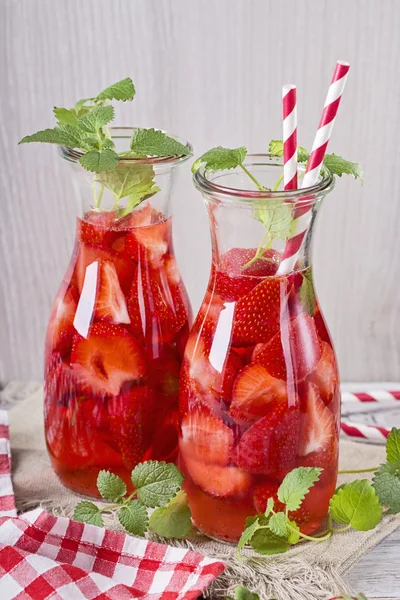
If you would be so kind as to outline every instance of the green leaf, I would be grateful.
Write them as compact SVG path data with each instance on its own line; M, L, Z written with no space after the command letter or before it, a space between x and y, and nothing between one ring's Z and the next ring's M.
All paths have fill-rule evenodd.
M72 148L80 148L80 134L76 127L69 125L61 125L51 129L43 130L29 136L25 136L19 143L19 144L35 142L48 143L60 145Z
M237 586L235 589L234 594L234 598L231 600L260 600L260 598L258 594L250 592L246 587L242 586Z
M154 178L154 169L149 165L132 165L120 164L115 168L110 170L106 170L96 177L96 180L112 191L119 200L127 196L134 195L134 199L130 199L131 204L134 206L137 199L141 199L158 191L160 189L155 185Z
M281 140L271 140L269 146L269 153L276 155L283 155L284 150L283 141ZM298 146L297 149L297 159L299 163L304 163L308 162L309 157L309 153L304 147Z
M400 468L400 429L393 427L387 439L386 445L386 449L387 461L392 464L399 468Z
M151 515L149 521L149 527L153 532L162 537L180 539L188 535L192 529L191 515L186 494L182 489L166 505L156 509Z
M165 134L163 131L152 129L138 129L133 133L130 146L132 151L134 151L136 155L142 156L157 157L182 156L192 154L189 148L181 143Z
M332 174L340 177L344 174L351 174L355 179L359 178L363 184L363 172L361 167L358 163L354 163L334 154L326 154L323 163L325 167L327 167Z
M164 505L176 495L183 482L183 476L175 465L171 463L152 461L148 461L143 463L139 463L132 472L132 481L137 491L138 498L147 506L153 508Z
M102 127L106 125L114 119L114 108L109 105L107 106L102 106L93 108L83 116L78 119L77 123L77 127L81 130L88 133L95 133Z
M118 518L122 526L131 534L139 536L144 536L148 526L148 517L146 507L138 500L132 500L129 504L122 507L119 512Z
M250 544L257 553L264 555L283 553L290 549L290 544L283 538L274 534L269 528L262 529L258 528L253 535L250 541Z
M135 93L135 88L131 78L126 78L110 86L105 89L97 96L97 100L109 100L130 101L134 99Z
M274 534L281 537L287 538L289 533L287 525L288 520L284 512L279 512L272 515L269 521L269 527Z
M103 523L102 517L99 508L95 504L89 501L81 501L76 507L74 511L74 519L78 521L102 527Z
M304 311L308 313L311 317L315 315L316 305L316 299L313 278L312 268L310 266L306 271L302 273L303 280L300 289L300 297Z
M295 521L289 520L288 519L288 524L290 525L292 529L288 529L288 542L292 545L294 545L298 543L300 539L300 529Z
M97 487L102 497L106 500L110 502L117 502L121 498L127 493L127 489L125 484L123 480L118 476L110 472L105 470L101 470L98 475L97 480Z
M282 503L286 504L287 509L290 511L296 510L300 507L305 496L317 480L318 482L322 470L321 468L311 467L299 467L294 469L286 475L278 490L278 498Z
M382 465L376 473L373 479L373 486L381 504L389 507L389 514L395 514L400 513L400 469L390 462L386 464Z
M54 107L53 110L55 116L59 125L62 124L66 124L70 125L75 126L77 122L77 116L74 109L69 109L58 107Z
M239 540L237 549L237 553L239 560L241 557L241 551L245 545L249 543L254 534L258 529L260 527L260 523L259 518L255 517L250 522L248 518L246 521L246 527L243 532Z
M355 480L341 488L338 492L335 493L330 502L330 512L333 519L340 523L349 524L355 529L361 531L366 531L375 528L382 518L382 511L377 494L371 484L368 480Z
M119 160L118 154L116 154L114 150L110 149L103 150L91 150L85 154L80 158L80 162L83 167L87 170L92 172L101 173L105 171L107 172L112 169L118 164Z
M196 172L203 163L207 170L212 172L229 169L233 169L242 164L247 154L247 150L245 147L241 147L233 149L225 148L218 146L207 151L192 164L192 172Z
M265 511L264 513L265 517L268 517L272 511L274 507L274 501L272 497L270 498L268 498Z
M290 237L293 219L292 208L293 207L280 201L274 204L271 202L268 208L259 208L254 210L254 217L261 222L268 232L270 239L277 238L284 240L288 239Z

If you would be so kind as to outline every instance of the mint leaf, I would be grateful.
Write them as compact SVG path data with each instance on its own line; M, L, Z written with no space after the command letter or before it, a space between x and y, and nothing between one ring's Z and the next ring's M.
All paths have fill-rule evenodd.
M192 154L189 148L176 140L168 136L163 131L152 129L138 129L132 134L130 149L140 156L160 157L177 156L182 156Z
M268 498L265 511L264 513L265 517L268 517L272 511L274 507L274 502L273 498Z
M241 147L233 149L225 148L218 146L207 151L192 164L192 172L196 172L203 163L207 170L212 172L229 169L233 169L242 164L246 156L247 152L246 147Z
M250 592L248 589L243 586L237 586L235 589L234 594L234 598L231 600L260 600L260 598L258 594Z
M284 512L279 512L271 515L269 522L269 527L274 534L281 537L287 538L289 533L287 526L287 522L288 520Z
M271 140L269 147L269 153L276 155L283 155L284 149L282 140ZM308 162L309 157L309 153L304 147L298 146L297 149L297 159L299 163L304 163Z
M148 461L143 463L139 463L132 472L131 476L133 484L137 490L138 497L146 506L154 508L158 506L163 506L176 495L183 482L183 476L175 465L171 463L152 461Z
M140 536L144 536L148 526L148 517L146 507L138 500L132 500L129 504L122 507L119 512L118 518L122 526L131 534Z
M288 519L288 523L291 527L291 529L288 528L288 540L289 544L294 545L298 543L300 539L300 529L295 521L289 520Z
M79 148L80 144L80 135L78 130L74 127L70 125L61 125L51 129L46 129L25 137L19 142L19 144L35 142L50 143L65 146L71 148Z
M76 507L74 511L74 519L78 521L102 527L103 525L102 517L99 508L93 503L89 501L81 501Z
M278 499L286 505L288 511L296 510L300 507L305 496L317 480L318 482L322 470L321 468L309 467L299 467L294 469L286 475L278 490Z
M180 539L190 534L192 526L191 519L191 512L189 508L186 493L182 490L165 505L156 509L151 515L149 521L149 527L153 532L162 537Z
M246 519L246 527L243 532L239 540L237 549L237 553L239 560L241 557L241 551L245 545L249 543L255 532L259 529L260 525L259 518L255 517L255 518Z
M262 529L258 528L253 535L250 541L250 544L257 553L264 555L283 553L290 549L290 544L283 538L274 534L269 528Z
M393 427L387 439L386 445L386 449L387 461L392 464L399 468L400 468L400 429Z
M335 493L330 502L330 512L333 519L340 523L349 524L355 529L361 531L366 531L374 528L381 521L382 515L382 511L377 494L371 484L368 480L356 480L348 484L345 484L339 491Z
M381 466L374 476L373 481L373 486L381 504L389 507L389 514L396 514L400 512L400 469L391 463L381 465Z
M355 179L359 178L363 184L363 172L361 167L358 163L354 163L334 154L326 154L323 163L325 167L327 167L332 174L340 177L344 174L348 174L352 175Z
M97 487L102 497L106 500L110 502L117 502L121 498L127 493L127 489L125 484L123 480L118 476L110 472L105 470L101 470L98 475L97 480Z
M58 107L53 107L53 112L57 120L58 124L66 124L70 125L75 126L77 122L77 115L73 109L69 109Z
M310 266L306 271L302 273L303 280L300 289L300 297L304 311L308 313L311 317L315 315L316 305L316 299L314 287L313 278L312 268Z
M78 119L77 123L77 127L83 131L89 133L95 133L102 127L106 125L114 119L114 108L109 105L107 106L95 107L93 108L83 116Z
M87 170L93 172L100 173L115 168L119 161L118 155L114 150L110 149L105 149L103 150L91 150L85 154L80 158L80 164Z
M141 199L145 196L152 195L160 189L154 184L154 169L149 165L129 165L119 164L116 169L106 170L97 176L96 180L112 191L118 200L127 196L135 195L135 200L130 204L134 204L138 198Z
M254 217L261 222L268 232L270 239L277 238L284 240L288 239L290 237L293 219L292 210L291 206L280 201L274 205L272 201L267 208L259 208L254 210Z
M135 93L135 88L131 78L126 78L110 86L105 89L97 96L97 100L107 100L130 101L134 99Z

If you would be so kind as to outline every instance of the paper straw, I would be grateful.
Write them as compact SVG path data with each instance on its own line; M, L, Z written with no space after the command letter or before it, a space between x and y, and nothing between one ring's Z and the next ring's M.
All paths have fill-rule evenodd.
M290 190L297 189L298 185L297 178L297 97L295 84L283 85L282 92L283 118L283 134L284 178L284 190Z
M324 107L318 128L312 148L306 171L301 187L306 188L315 185L318 181L319 176L323 161L332 131L340 102L345 86L350 65L342 61L338 61L336 65L335 69L325 102ZM282 261L276 275L288 274L293 268L297 260L302 243L308 229L312 216L312 209L313 203L311 202L300 208L295 215L295 219L293 225L293 235L287 240Z
M342 420L341 425L340 423L342 437L349 438L355 441L376 443L377 444L385 444L388 436L390 433L390 429L378 426L361 424Z
M374 390L366 392L342 392L342 402L347 405L353 403L359 404L362 403L373 403L392 404L399 403L400 399L400 390L393 391L379 390Z

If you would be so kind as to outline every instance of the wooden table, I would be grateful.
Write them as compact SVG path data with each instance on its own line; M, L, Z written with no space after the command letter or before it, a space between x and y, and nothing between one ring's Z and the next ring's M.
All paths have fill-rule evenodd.
M369 600L400 600L400 562L399 558L400 542L400 528L379 544L357 563L353 569L348 574L346 578L349 583L356 590L365 594Z

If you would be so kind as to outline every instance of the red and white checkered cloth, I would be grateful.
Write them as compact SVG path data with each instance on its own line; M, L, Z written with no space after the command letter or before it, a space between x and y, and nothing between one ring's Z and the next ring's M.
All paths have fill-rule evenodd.
M17 517L11 481L10 454L7 413L0 410L0 599L37 600L63 599L78 600L126 600L136 598L151 600L191 600L197 598L224 569L224 564L195 552L156 543L74 521L63 517L54 517L40 508Z

